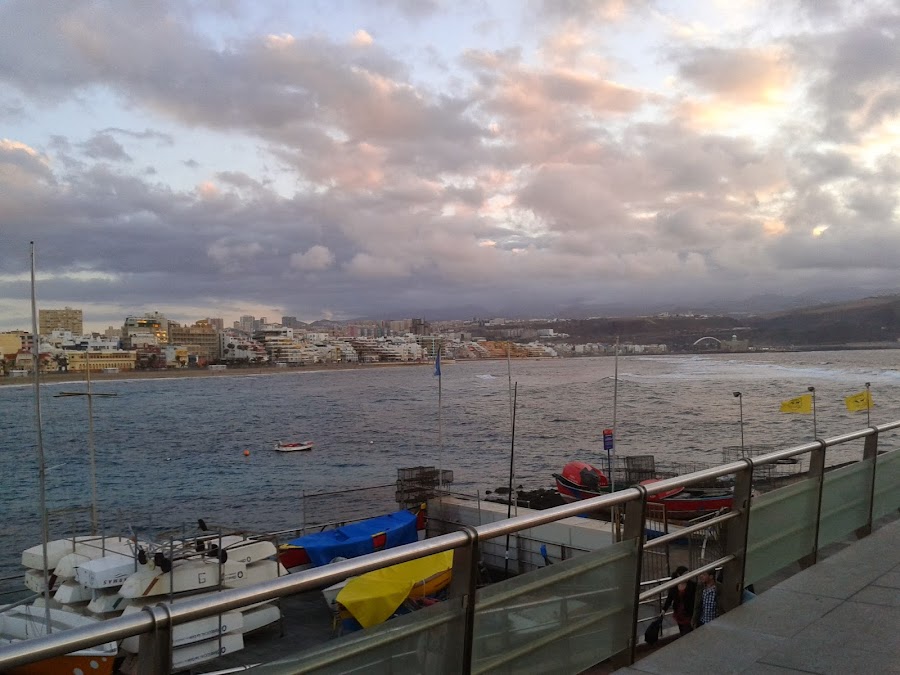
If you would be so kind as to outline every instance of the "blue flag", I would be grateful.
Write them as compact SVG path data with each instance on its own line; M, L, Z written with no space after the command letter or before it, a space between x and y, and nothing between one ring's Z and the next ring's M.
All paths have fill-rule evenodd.
M434 376L441 377L440 360L440 350L438 350L436 354Z

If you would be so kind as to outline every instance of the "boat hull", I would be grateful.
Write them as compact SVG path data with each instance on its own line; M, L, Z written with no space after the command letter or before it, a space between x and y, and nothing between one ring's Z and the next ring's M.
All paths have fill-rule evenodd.
M89 673L93 675L112 675L115 659L111 657L101 657L73 654L55 657L5 671L9 675L56 675L72 673Z
M570 503L611 493L611 486L604 486L596 490L591 490L571 481L560 474L553 474L557 485L557 490L563 500Z
M280 452L286 452L309 451L313 449L314 445L312 441L306 441L302 443L275 443L275 449Z
M733 503L733 495L730 491L717 489L708 491L698 490L685 490L681 488L657 495L648 496L648 503L663 505L669 517L680 520L688 520L732 507ZM557 490L563 499L569 503L599 496L610 493L610 486L603 486L596 490L589 489L572 481L560 474L553 474L557 485ZM655 482L655 479L643 483Z

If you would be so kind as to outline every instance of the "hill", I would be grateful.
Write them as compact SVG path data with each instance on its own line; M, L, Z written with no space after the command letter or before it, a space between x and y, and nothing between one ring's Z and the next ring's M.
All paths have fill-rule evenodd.
M602 317L587 319L571 319L530 325L539 328L553 328L556 332L568 334L566 340L578 343L590 342L611 343L618 337L623 341L646 344L665 343L671 351L687 351L696 349L693 344L702 337L713 337L724 342L735 339L755 348L808 348L882 346L900 346L900 295L890 295L847 302L827 304L757 315L724 314L720 315L661 315L637 317Z

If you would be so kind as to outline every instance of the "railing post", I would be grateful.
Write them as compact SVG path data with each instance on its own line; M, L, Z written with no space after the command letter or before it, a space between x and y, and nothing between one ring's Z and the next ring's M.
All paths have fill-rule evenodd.
M637 543L637 551L633 582L633 601L631 607L631 612L624 626L618 626L618 630L627 631L628 637L626 648L611 657L612 664L617 667L627 666L634 663L637 640L637 626L639 607L639 599L641 587L643 551L645 537L647 504L647 488L641 485L632 487L639 490L641 494L640 498L629 501L625 506L625 520L622 541L635 539Z
M875 485L877 463L878 445L878 431L877 427L870 427L873 431L872 435L866 437L864 447L863 458L863 462L870 462L871 466L870 473L870 480L868 494L868 515L866 524L855 531L856 538L862 538L871 534L872 529Z
M172 654L172 626L170 610L168 606L161 603L151 607L144 607L143 611L147 612L153 617L154 625L152 631L141 634L139 640L138 663L137 675L166 675L171 672L172 668L171 658Z
M818 481L817 494L817 501L814 542L812 551L798 561L802 569L806 568L816 563L817 559L819 536L821 521L821 510L824 482L825 455L826 443L820 439L816 439L820 444L819 448L811 451L810 455L809 478Z
M722 606L726 612L740 605L743 592L752 491L753 463L751 459L744 458L745 467L736 473L735 478L732 509L739 513L738 517L727 522L725 529L725 548L722 555L734 555L734 559L723 566L723 591Z
M475 599L477 587L479 558L478 535L477 530L470 526L460 525L459 529L468 536L468 545L453 549L453 557L452 578L448 593L449 599L464 598L465 618L461 638L461 667L460 672L464 675L471 673L472 667L475 614ZM447 646L448 655L456 653L455 641L451 640Z

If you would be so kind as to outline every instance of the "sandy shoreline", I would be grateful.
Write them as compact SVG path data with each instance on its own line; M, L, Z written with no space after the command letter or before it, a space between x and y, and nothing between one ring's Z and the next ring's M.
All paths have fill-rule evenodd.
M312 366L304 366L284 368L268 367L237 367L224 370L193 369L176 369L160 371L131 370L114 373L91 373L91 382L139 379L153 379L199 377L226 377L260 375L278 375L378 368L425 366L433 367L433 363L423 362L398 362L396 363L349 364L319 364ZM41 375L41 383L85 382L85 373L72 373L46 373ZM13 385L33 385L33 379L30 374L23 377L0 377L0 386Z

